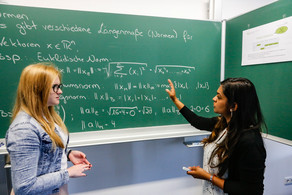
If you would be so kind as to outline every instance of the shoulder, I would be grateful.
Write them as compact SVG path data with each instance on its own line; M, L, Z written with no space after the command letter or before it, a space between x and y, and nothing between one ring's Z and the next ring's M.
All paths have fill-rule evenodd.
M20 111L9 127L9 128L6 134L6 139L12 141L17 141L27 139L33 139L33 137L38 138L36 137L40 137L43 131L44 131L40 124L31 116L25 112L24 111Z
M20 111L17 115L15 119L14 119L9 127L9 130L12 131L16 129L30 128L31 129L37 129L41 127L39 123L31 116L25 112L24 111Z

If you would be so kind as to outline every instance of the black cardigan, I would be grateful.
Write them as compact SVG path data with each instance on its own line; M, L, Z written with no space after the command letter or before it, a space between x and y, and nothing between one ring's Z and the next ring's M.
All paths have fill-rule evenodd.
M260 130L253 130L247 131L241 136L239 141L237 145L235 146L233 154L229 158L228 172L228 176L225 181L223 190L230 195L263 195L264 186L263 182L264 178L265 162L266 156L266 152ZM180 110L180 112L192 126L202 130L212 131L214 127L218 120L218 117L209 118L201 117L197 115L190 110L185 106Z

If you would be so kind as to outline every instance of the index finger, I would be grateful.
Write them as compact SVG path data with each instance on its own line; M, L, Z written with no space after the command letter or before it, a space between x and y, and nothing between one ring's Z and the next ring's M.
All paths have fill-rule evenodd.
M173 84L171 80L169 79L168 78L169 85L172 89L173 88Z

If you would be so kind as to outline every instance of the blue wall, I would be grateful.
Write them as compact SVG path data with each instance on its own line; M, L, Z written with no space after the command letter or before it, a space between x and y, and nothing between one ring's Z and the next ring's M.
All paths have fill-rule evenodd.
M183 177L188 177L191 182L191 187L196 185L195 181L191 176L187 176L185 171L181 170L183 166L202 165L202 158L203 152L202 147L187 148L183 143L183 138L167 139L144 141L102 145L87 147L75 148L86 153L88 159L93 165L92 170L87 172L87 177L83 178L70 179L69 185L70 193L78 193L90 191L104 190L109 188L133 185L138 184L156 181L157 182L165 180Z

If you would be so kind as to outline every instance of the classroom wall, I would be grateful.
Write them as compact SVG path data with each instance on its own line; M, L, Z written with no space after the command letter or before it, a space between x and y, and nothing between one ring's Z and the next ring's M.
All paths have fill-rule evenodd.
M115 194L124 195L177 195L201 194L201 181L195 180L186 174L182 169L183 166L198 165L202 166L202 158L203 152L202 147L189 148L183 144L183 138L174 138L168 139L155 140L102 145L76 148L86 153L89 160L93 165L92 170L87 172L88 174L86 178L70 179L69 186L69 193L73 195L111 195Z
M178 1L168 0L149 0L145 1L127 0L85 0L79 1L61 0L63 1L55 0L49 0L45 1L41 0L0 0L0 3L3 3L13 5L21 5L37 7L56 8L74 10L95 11L100 12L129 14L150 16L167 17L176 18L199 19L208 19L208 12L209 0L182 0Z
M181 138L170 139L114 144L76 148L85 152L94 166L92 170L86 178L71 179L69 185L71 194L78 195L92 195L97 193L101 195L122 194L130 195L135 194L143 195L150 194L178 194L182 195L186 194L201 194L200 182L188 176L181 170L181 165L200 165L202 160L202 148L188 148L184 146ZM209 5L208 0L188 0L172 1L166 0L162 1L152 0L142 1L126 0L122 1L116 0L101 0L97 1L93 0L73 1L65 0L61 1L55 0L46 1L36 0L0 0L0 3L54 8L77 9L83 10L157 16L180 18L199 19L207 19L209 15L208 11ZM291 166L292 158L292 147L271 140L265 139L268 157L267 157L265 178L265 195L286 195L291 194L292 189L292 185L284 186L284 177L288 176L292 176L292 170ZM215 10L221 10L220 14L214 19L218 20L231 18L272 2L271 0L251 1L253 0L216 0L217 4ZM4 169L0 169L0 191L5 193L4 178L5 173ZM1 158L0 164L2 168L4 163Z
M214 10L214 20L221 20L233 18L256 9L264 6L277 1L279 0L262 0L258 1L252 0L243 0L245 1L239 0L213 0L215 9Z
M183 138L177 138L175 139L168 139L116 144L110 144L97 146L76 148L86 153L89 159L93 164L93 169L89 172L86 178L71 179L69 183L70 194L79 195L111 195L115 194L124 195L159 195L163 194L174 195L188 195L192 194L201 195L201 181L186 175L181 169L182 166L197 165L202 165L202 158L203 152L202 147L187 148L183 143ZM291 165L292 159L292 147L284 144L267 139L264 139L267 152L265 179L264 183L265 187L264 195L291 195L292 189L292 185L285 186L283 183L286 176L292 176L292 169Z
M264 195L291 195L292 193L292 185L284 185L284 178L288 176L292 177L292 148L290 145L286 145L272 140L266 139L265 140L265 145L267 152L266 167L264 185L265 183L265 191Z

